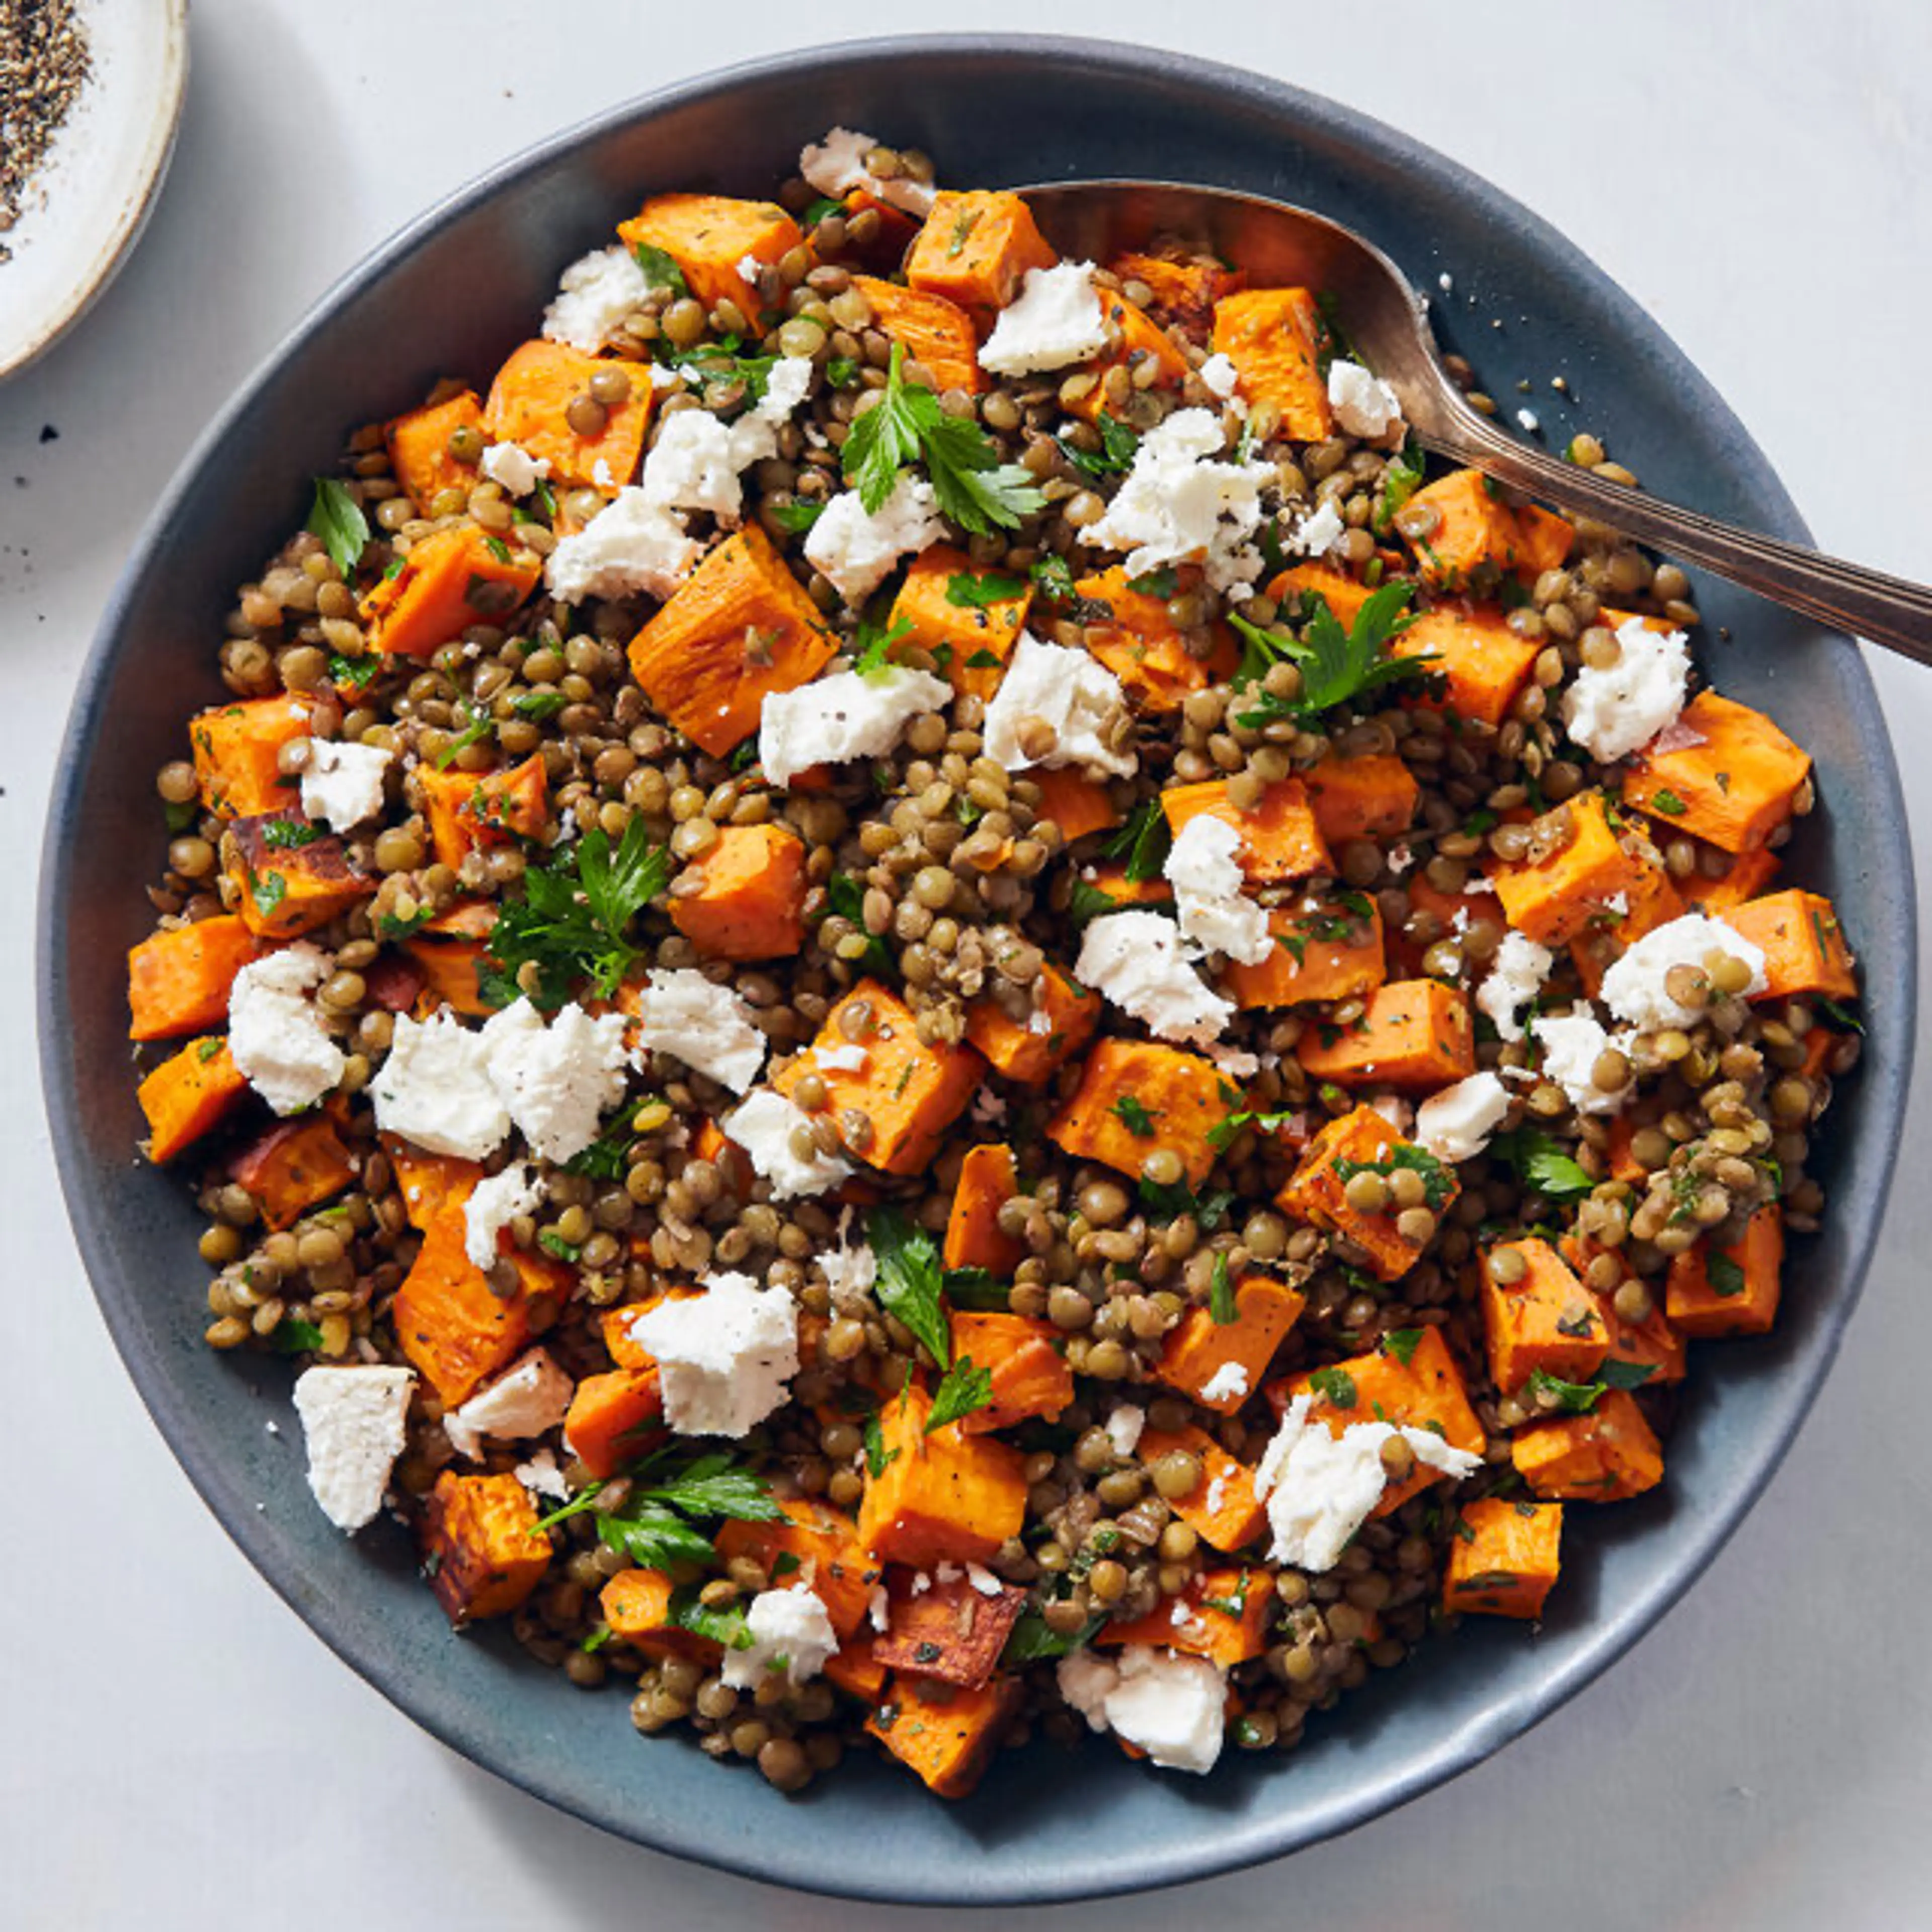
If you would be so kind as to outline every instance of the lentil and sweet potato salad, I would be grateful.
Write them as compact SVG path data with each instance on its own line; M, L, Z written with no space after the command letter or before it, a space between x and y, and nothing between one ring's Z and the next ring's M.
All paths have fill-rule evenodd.
M775 202L660 194L564 277L533 339L352 439L308 522L241 592L219 658L231 700L199 714L158 782L172 839L130 982L151 1157L199 1174L212 1346L290 1356L316 1499L349 1532L390 1508L421 1541L424 1579L458 1627L494 1618L580 1687L622 1683L640 1732L682 1725L788 1792L875 1745L947 1798L970 1791L1000 1748L1100 1730L1165 1771L1297 1744L1310 1716L1466 1614L1537 1618L1558 1574L1563 1520L1658 1484L1691 1342L1762 1334L1776 1317L1784 1246L1823 1210L1806 1158L1834 1082L1858 1058L1853 958L1828 900L1780 876L1780 849L1814 800L1808 758L1766 717L1700 684L1684 574L1460 472L1433 475L1319 290L1264 287L1174 236L1102 264L1060 261L1013 194L935 189L930 161L841 129L808 148ZM1634 487L1591 437L1571 457Z

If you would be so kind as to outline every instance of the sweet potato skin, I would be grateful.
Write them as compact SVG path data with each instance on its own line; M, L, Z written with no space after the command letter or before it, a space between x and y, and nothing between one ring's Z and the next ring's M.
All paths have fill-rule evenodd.
M232 983L242 967L262 956L268 950L237 915L221 916L157 932L130 950L128 958L130 1038L139 1042L170 1037L224 1025Z
M248 1082L236 1067L225 1039L217 1035L191 1040L146 1075L137 1089L137 1100L149 1124L148 1157L158 1166L172 1160L218 1124L248 1090Z
M1047 1137L1074 1158L1100 1161L1137 1179L1148 1156L1158 1148L1170 1148L1180 1156L1190 1185L1198 1185L1211 1169L1216 1155L1207 1133L1228 1111L1220 1091L1221 1076L1213 1063L1200 1055L1156 1043L1108 1038L1100 1042L1083 1064L1078 1087L1046 1128ZM1152 1132L1142 1135L1118 1111L1122 1101L1137 1102L1150 1119Z
M799 836L782 826L769 824L724 826L711 849L687 865L670 890L669 906L672 921L706 958L741 961L788 957L800 951L805 940L804 905L807 887L805 848Z
M526 1490L514 1475L460 1474L447 1469L439 1476L425 1508L423 1538L431 1588L454 1625L460 1627L514 1610L530 1595L548 1568L552 1550L547 1536L536 1529L538 1516Z
M993 1676L1008 1637L1025 1604L1027 1592L1016 1586L1000 1586L996 1593L983 1593L964 1575L926 1580L927 1587L914 1590L912 1577L902 1574L889 1586L887 1628L873 1638L871 1650L876 1662L905 1678L929 1679L976 1690Z

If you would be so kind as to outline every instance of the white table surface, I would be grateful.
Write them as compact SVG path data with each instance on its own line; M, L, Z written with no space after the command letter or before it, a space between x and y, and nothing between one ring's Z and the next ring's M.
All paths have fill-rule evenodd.
M563 1928L882 1928L909 1916L767 1891L637 1850L544 1808L422 1735L327 1652L250 1570L178 1473L110 1349L62 1213L33 1069L30 897L0 922L7 1102L0 1115L0 1347L10 1465L0 1496L0 1923L9 1927ZM1119 0L1110 15L986 0L967 15L915 3L890 16L899 29L1065 28L1202 48L1334 95L1454 154L1555 221L1654 311L1758 436L1825 546L1909 574L1932 575L1932 388L1919 374L1932 298L1932 12L1919 0L1597 5L1395 1L1366 16L1209 0L1184 8ZM1549 1915L1580 1928L1906 1928L1932 1924L1932 1673L1925 1647L1932 1478L1900 1422L1925 1410L1932 1192L1907 1180L1894 1199L1864 1304L1808 1426L1760 1508L1684 1604L1610 1676L1491 1762L1390 1817L1277 1867L1140 1901L1003 1916L1006 1924L1142 1929L1186 1922L1486 1929ZM0 845L31 866L72 680L123 553L200 425L328 283L419 208L496 159L609 103L734 58L879 25L874 12L741 5L730 27L703 8L517 0L196 0L188 111L172 178L150 231L110 297L41 364L0 392ZM1875 662L1917 822L1932 827L1932 674Z

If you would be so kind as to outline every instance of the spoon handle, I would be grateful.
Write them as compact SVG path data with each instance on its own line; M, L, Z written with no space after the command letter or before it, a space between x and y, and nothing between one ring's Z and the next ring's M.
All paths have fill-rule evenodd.
M1458 409L1452 421L1417 434L1424 446L1568 512L1592 518L1672 556L1704 566L1778 604L1932 666L1932 589L1742 529L1594 476L1590 471L1514 440L1473 411Z

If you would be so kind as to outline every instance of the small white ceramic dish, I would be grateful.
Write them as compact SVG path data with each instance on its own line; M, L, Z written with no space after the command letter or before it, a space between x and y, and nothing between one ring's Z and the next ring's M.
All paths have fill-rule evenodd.
M7 237L12 258L0 262L0 380L14 374L35 359L77 320L111 281L142 232L166 175L179 120L188 71L188 0L83 0L80 11L93 53L92 73L26 196L20 220Z

